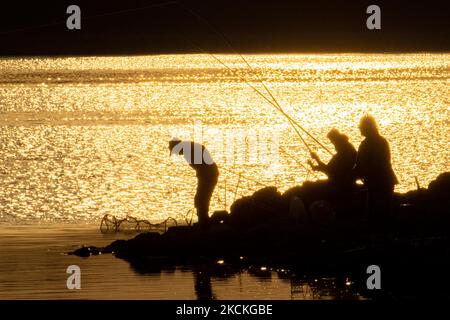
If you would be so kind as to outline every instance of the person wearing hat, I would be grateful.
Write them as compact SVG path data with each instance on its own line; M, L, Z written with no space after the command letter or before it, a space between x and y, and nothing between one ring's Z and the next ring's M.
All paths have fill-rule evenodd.
M195 170L198 181L194 202L198 218L198 222L200 226L207 226L209 221L209 207L211 198L218 181L219 171L210 154L204 146L198 143L191 141L182 141L177 138L173 138L169 143L170 155L183 155L188 164Z

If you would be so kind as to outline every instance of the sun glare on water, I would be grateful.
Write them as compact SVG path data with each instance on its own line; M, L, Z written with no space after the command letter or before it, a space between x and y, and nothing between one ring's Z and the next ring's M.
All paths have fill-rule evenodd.
M236 55L218 55L233 71L227 70L208 55L172 55L154 56L0 59L0 175L0 220L5 221L34 221L47 222L98 221L106 213L123 217L129 215L156 221L186 213L192 208L196 181L194 171L181 161L169 156L167 144L172 137L200 140L210 151L220 170L219 184L212 198L211 210L228 209L234 199L251 193L265 185L276 185L282 191L305 181L324 177L306 170L309 152L282 113L248 85L253 86L271 100L261 80L286 113L328 148L334 150L326 138L327 132L333 127L348 135L356 148L361 141L358 125L359 117L368 112L377 118L381 133L390 141L393 165L400 181L396 191L416 189L415 176L424 187L439 174L450 169L449 94L450 54L375 55L365 54L324 55L258 55L246 56L252 70ZM326 161L330 156L301 130L310 148Z

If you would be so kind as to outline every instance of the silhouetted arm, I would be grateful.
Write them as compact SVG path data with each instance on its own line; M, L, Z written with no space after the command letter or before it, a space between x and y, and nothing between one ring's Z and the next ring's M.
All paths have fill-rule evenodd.
M314 164L310 161L308 161L308 162L314 171L319 171L324 173L328 175L329 170L328 165L321 161L317 154L313 152L312 151L311 156L318 164L319 165L312 165Z
M317 162L319 167L326 167L326 164L320 160L319 156L314 152L311 152L311 157Z

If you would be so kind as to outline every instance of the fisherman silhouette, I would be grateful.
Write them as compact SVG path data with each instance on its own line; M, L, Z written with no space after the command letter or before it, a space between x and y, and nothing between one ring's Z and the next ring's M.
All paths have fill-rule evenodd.
M179 139L172 139L169 143L170 155L183 155L185 159L196 172L196 174L198 181L194 202L197 213L199 225L203 227L208 225L209 219L209 214L208 216L210 202L213 192L218 181L219 172L217 166L213 161L211 156L207 149L201 144L191 141L182 141Z
M392 199L394 190L394 186L399 183L392 168L391 161L390 149L388 141L383 137L379 133L376 121L372 116L366 115L361 118L359 126L361 134L365 138L361 143L358 150L356 164L354 170L355 176L361 179L368 190L369 217L369 221L376 225L386 225L390 216Z
M308 161L313 170L322 172L326 174L328 178L327 185L329 199L337 206L338 211L346 211L344 207L348 201L356 179L353 177L352 170L355 165L357 154L356 150L346 135L342 134L337 129L333 129L326 135L335 147L336 153L327 164L321 161L317 154L312 151L311 156L319 165L314 165L312 161Z
M309 163L313 170L322 172L326 174L330 183L337 188L345 187L346 188L351 187L354 181L351 173L356 161L357 152L353 145L348 141L348 137L346 135L342 134L336 129L332 129L327 136L334 146L336 151L336 153L327 164L321 161L317 154L312 151L311 156L319 165L314 165L310 160Z

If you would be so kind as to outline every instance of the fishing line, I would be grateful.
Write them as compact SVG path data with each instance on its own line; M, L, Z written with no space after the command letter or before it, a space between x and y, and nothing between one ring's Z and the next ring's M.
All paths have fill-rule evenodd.
M299 128L305 133L319 145L329 153L332 154L332 152L305 129L297 122L288 115L283 109L267 86L264 83L261 78L254 70L254 69L248 62L241 53L234 49L230 41L225 34L215 27L206 19L195 12L188 7L181 3L177 1L175 1L183 8L195 17L204 23L212 30L221 37L234 53L238 55L244 62L247 66L257 77L259 81L271 98L272 98L273 102L269 101L265 96L264 98L268 101L287 118L292 126L303 142L307 148L310 153L311 151L309 146L302 137L299 133L295 126ZM214 59L218 60L215 56ZM213 55L212 53L209 54Z
M238 74L236 70L233 69L226 64L218 58L212 53L205 50L198 45L191 39L187 35L180 31L180 33L184 34L186 40L192 44L192 45L203 53L209 55L213 58L228 70L237 76L240 80L246 84L262 97L264 99L278 110L280 109L276 104L264 95L263 93L250 83L243 77ZM295 128L294 120L286 114L284 114L295 131L310 153L313 152L309 146L300 133L296 127Z
M259 81L273 101L270 100L257 89L241 77L248 85L285 116L310 153L312 151L295 126L299 128L329 153L332 154L329 150L297 122L288 115L283 109L277 100L258 74L254 72L254 68L252 67L241 53L234 49L231 43L225 34L212 25L208 20L201 16L179 1L169 1L167 2L159 3L141 7L116 11L102 14L95 15L84 18L86 20L115 15L119 15L151 8L160 7L177 4L189 13L204 23L212 30L221 37L232 50L236 54L240 57L251 71L256 74ZM1 32L0 34L5 34L29 30L58 25L65 22L65 20L58 22L36 26ZM235 71L230 68L214 55L202 49L198 45L194 45L201 51L210 55L228 69L234 73Z
M167 1L169 2L164 2L145 6L136 8L127 9L101 14L94 15L81 18L84 20L88 20L97 18L102 17L117 15L124 14L137 11L144 10L152 8L161 7L171 5L180 4L176 1ZM61 21L51 23L33 26L4 31L0 32L0 34L6 34L38 29L48 27L61 25L66 23L66 20L59 20Z
M282 152L289 158L295 159L293 160L296 161L298 165L299 165L303 168L308 172L309 170L309 168L304 165L290 154L285 150L285 148L280 145L279 147Z

